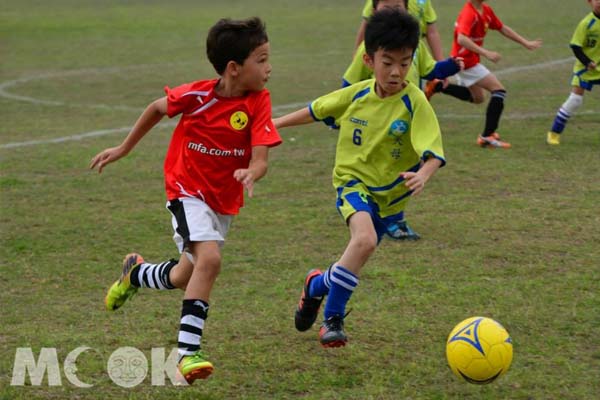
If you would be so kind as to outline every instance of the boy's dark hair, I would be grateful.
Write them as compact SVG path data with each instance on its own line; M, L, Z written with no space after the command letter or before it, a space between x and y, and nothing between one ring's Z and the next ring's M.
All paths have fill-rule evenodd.
M257 17L253 17L245 20L233 20L225 18L218 21L209 31L206 42L206 50L208 58L218 74L222 74L230 60L242 65L252 51L268 41L265 25L261 19Z
M380 1L381 0L372 0L373 11L374 10L377 8L377 7ZM404 4L407 11L408 9L408 0L404 0Z
M385 8L374 13L369 19L366 26L364 43L367 54L372 57L375 52L379 49L389 50L410 49L414 52L418 46L420 38L419 25L416 19L405 12L398 9Z

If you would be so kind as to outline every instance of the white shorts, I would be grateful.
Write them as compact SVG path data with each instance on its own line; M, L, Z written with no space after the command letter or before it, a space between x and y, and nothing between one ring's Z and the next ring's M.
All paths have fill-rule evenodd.
M462 86L469 87L475 84L479 81L484 78L491 73L484 65L479 63L474 66L468 69L459 72L455 75L457 80L458 84Z
M233 215L225 215L214 212L207 204L198 198L188 197L184 197L179 199L167 202L166 208L172 213L172 224L175 232L173 238L178 248L180 253L186 252L188 257L193 261L188 247L190 242L218 241L219 246L223 246L225 238L227 234L233 219Z

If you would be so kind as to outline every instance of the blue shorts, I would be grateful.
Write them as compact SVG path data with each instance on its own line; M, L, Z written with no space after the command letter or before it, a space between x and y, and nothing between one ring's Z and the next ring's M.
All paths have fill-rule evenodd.
M571 85L583 88L584 90L591 91L594 85L600 85L600 79L592 80L585 80L580 76L588 70L586 69L583 70L578 72L579 73L574 73L572 76Z
M383 217L380 214L380 207L364 188L361 184L356 186L346 187L339 189L336 205L338 211L343 218L347 222L350 217L357 212L362 211L369 213L373 222L379 243L383 237L388 231L387 227L392 223L403 219L403 211L396 214Z

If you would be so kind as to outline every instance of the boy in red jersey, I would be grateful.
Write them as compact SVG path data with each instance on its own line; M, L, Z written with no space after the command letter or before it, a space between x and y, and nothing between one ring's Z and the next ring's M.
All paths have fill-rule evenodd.
M252 198L254 183L267 173L268 148L281 143L281 139L271 120L271 102L269 93L265 87L271 71L269 60L270 48L264 23L257 17L238 21L223 18L210 29L207 39L207 56L220 78L198 81L171 88L165 87L166 96L153 101L141 115L128 135L119 146L106 149L92 159L90 167L101 172L106 165L127 155L142 137L166 115L171 118L181 114L179 122L173 133L164 164L164 173L168 208L172 215L175 241L181 254L180 260L170 260L156 264L146 263L139 254L129 254L124 259L121 276L109 289L105 301L108 310L116 310L141 287L165 290L179 288L185 290L178 340L180 360L177 368L188 383L208 377L214 368L199 349L209 305L209 296L221 266L221 249L233 217L243 205L243 189L247 188L248 194Z
M456 74L460 84L468 88L471 95L470 101L481 104L484 100L484 90L491 92L491 98L487 110L484 130L477 140L478 145L482 147L499 148L511 148L510 144L501 140L499 135L496 131L503 108L506 91L496 76L480 63L480 55L495 63L499 61L501 57L499 53L483 48L483 42L488 29L498 30L501 34L530 50L536 49L542 45L542 40L535 40L531 41L524 38L507 26L503 24L493 11L491 7L485 4L485 0L468 0L459 14L455 26L454 39L451 53L451 57L463 57L465 65L465 69Z

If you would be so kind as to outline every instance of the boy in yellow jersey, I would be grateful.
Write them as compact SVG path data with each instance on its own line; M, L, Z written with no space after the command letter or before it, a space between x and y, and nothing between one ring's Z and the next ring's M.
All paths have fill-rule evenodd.
M415 54L407 80L421 87L421 78L428 80L437 79L444 79L460 71L464 65L461 58L450 58L436 62L431 55L421 40ZM373 75L373 71L364 63L363 59L366 52L364 42L362 41L356 51L352 62L348 67L343 76L342 83L342 87L348 86L355 83L366 79L370 79ZM373 5L374 10L379 10L385 7L395 7L406 11L408 6L409 0L372 0L368 3Z
M340 258L324 272L315 269L308 272L295 316L295 326L300 331L307 331L316 320L321 303L327 294L324 312L324 321L319 332L320 343L325 347L337 347L346 345L347 339L344 329L345 307L358 283L361 270L387 230L387 223L399 219L411 195L419 195L435 171L445 163L440 130L435 113L422 92L412 83L405 81L419 42L418 22L406 13L394 8L386 8L375 13L368 22L365 33L366 61L373 70L375 78L329 93L316 99L307 107L274 120L274 125L278 128L322 121L331 126L340 126L333 175L333 184L337 192L337 208L350 230L350 240Z
M410 14L418 19L421 36L426 39L432 54L435 60L439 61L444 59L440 36L436 25L437 15L433 7L431 0L408 0L407 9ZM366 0L362 13L362 21L356 36L355 49L363 41L365 28L368 18L372 15L376 7L372 0Z
M593 11L581 20L576 29L570 42L570 46L576 58L575 64L573 70L573 75L571 83L572 87L572 92L568 98L559 109L554 120L551 130L547 134L547 143L551 145L560 145L560 135L563 131L570 117L583 104L583 96L586 90L591 91L594 85L600 85L600 0L587 0Z
M431 56L423 41L420 41L413 58L411 67L406 78L407 81L416 85L421 89L421 78L428 80L442 80L449 76L453 75L463 69L464 65L461 57L449 58L445 60L436 62ZM344 73L342 81L342 87L344 87L373 77L373 70L366 64L364 60L366 53L364 41L359 45L352 62ZM391 221L388 227L388 233L389 237L399 240L419 240L421 236L412 229L402 215L402 219L397 221ZM409 0L372 0L371 3L376 11L388 7L396 7L406 12ZM458 87L464 89L469 94L467 88Z

